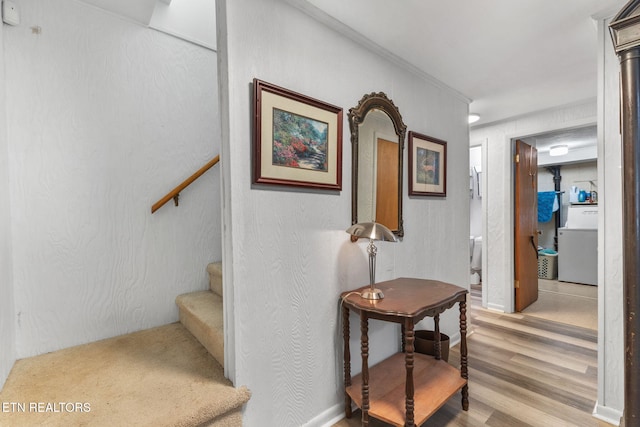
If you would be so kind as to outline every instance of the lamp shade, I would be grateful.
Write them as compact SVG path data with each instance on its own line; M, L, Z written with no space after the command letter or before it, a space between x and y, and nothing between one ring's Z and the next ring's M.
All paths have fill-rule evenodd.
M364 222L355 224L348 228L346 232L353 236L360 238L367 238L371 240L388 241L396 242L396 236L384 225L374 222Z

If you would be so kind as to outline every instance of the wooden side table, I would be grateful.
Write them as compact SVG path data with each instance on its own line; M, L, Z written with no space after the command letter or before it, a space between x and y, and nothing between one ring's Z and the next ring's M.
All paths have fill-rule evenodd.
M393 425L411 427L422 424L458 391L462 389L462 409L468 411L468 378L466 332L466 290L457 286L439 281L409 278L399 278L376 284L376 288L381 289L386 297L381 300L369 300L361 298L359 293L369 286L341 293L342 305L344 346L345 413L347 418L352 417L351 406L353 400L362 411L362 426L368 426L370 415ZM402 351L370 368L368 364L369 349L368 322L369 318L401 324L402 336ZM459 370L440 359L439 315L459 302L460 316L460 349L461 365ZM427 316L434 318L436 357L414 353L414 325ZM349 344L350 327L349 310L360 314L362 370L361 374L351 378L351 360Z

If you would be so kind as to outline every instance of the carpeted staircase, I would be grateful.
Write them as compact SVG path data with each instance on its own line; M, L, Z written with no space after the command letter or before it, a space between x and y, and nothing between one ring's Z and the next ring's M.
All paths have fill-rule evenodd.
M70 348L17 361L0 393L0 426L149 426L242 427L242 407L250 398L250 391L245 387L236 388L226 379L221 365L223 352L221 282L220 264L212 264L207 268L212 278L211 288L216 290L178 296L181 323L176 323Z
M222 270L221 263L212 263L207 266L209 277L210 290L189 293L178 296L176 300L180 314L180 321L198 340L220 364L224 367L224 342L222 293Z

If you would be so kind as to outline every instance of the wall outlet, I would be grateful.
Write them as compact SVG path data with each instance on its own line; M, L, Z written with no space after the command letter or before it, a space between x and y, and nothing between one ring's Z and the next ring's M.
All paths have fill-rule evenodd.
M16 6L12 1L4 0L2 3L2 19L4 23L11 25L19 25L20 21L19 14L18 10Z

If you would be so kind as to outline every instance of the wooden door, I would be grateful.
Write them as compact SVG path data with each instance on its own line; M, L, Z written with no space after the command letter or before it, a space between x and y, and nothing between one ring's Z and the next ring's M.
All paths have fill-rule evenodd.
M521 311L538 299L537 245L538 247L537 219L537 149L519 140L516 143L515 186L515 235L514 239L515 275L515 311Z
M379 138L377 142L376 199L376 212L375 221L394 231L399 229L398 194L398 178L399 152L397 143Z

